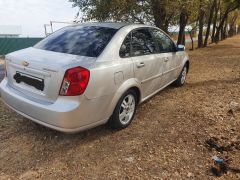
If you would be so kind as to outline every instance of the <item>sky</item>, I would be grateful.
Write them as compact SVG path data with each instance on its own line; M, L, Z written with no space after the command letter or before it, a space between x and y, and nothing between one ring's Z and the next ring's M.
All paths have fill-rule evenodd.
M41 37L45 36L44 28L43 24L49 24L50 21L60 21L69 22L75 20L76 15L78 11L78 8L72 8L72 3L68 2L68 0L0 0L0 25L20 25L22 28L22 35L20 36L27 37ZM53 24L53 29L56 30L65 25L61 24Z

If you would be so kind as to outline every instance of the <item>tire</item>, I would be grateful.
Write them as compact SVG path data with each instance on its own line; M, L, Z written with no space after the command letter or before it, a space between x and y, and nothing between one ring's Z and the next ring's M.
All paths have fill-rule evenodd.
M114 130L120 130L125 128L129 126L131 123L135 115L137 107L137 96L135 91L130 89L125 93L123 95L118 102L112 115L109 121L110 128Z
M186 81L187 74L188 70L187 65L185 65L182 70L178 78L174 83L175 86L180 87L184 85Z

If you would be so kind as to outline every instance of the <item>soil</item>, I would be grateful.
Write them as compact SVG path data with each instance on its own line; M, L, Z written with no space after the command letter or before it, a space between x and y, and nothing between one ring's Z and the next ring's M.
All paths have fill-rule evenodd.
M240 36L235 36L216 45L212 45L206 48L189 52L191 65L186 85L180 88L171 86L161 92L145 103L139 106L136 117L130 127L118 132L109 130L107 126L101 126L91 130L72 135L63 134L43 127L33 123L10 110L0 101L0 179L129 179L213 179L217 176L221 179L240 179L240 75ZM212 156L216 156L224 160L219 165L215 165Z

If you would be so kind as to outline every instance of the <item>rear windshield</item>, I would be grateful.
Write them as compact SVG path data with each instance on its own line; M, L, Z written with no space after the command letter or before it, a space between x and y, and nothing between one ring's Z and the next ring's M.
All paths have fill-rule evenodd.
M106 27L90 26L70 26L72 27L67 27L62 29L58 31L41 41L33 47L40 49L57 52L78 55L83 56L94 57L98 57L102 52L114 35L117 31L117 29L110 28Z

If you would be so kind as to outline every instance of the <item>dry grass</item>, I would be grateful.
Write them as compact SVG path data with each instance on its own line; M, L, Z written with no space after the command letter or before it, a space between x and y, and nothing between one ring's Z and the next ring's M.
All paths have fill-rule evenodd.
M135 119L130 127L118 132L113 132L104 126L74 135L67 135L50 130L35 124L11 111L0 102L0 179L16 179L20 178L33 179L37 178L44 179L142 179L215 179L210 169L213 167L212 156L217 155L225 159L229 167L227 174L221 174L220 179L239 179L238 169L233 170L240 167L240 113L236 103L240 103L239 91L240 87L240 35L215 45L190 52L191 66L187 83L184 87L180 88L169 87L139 107Z

